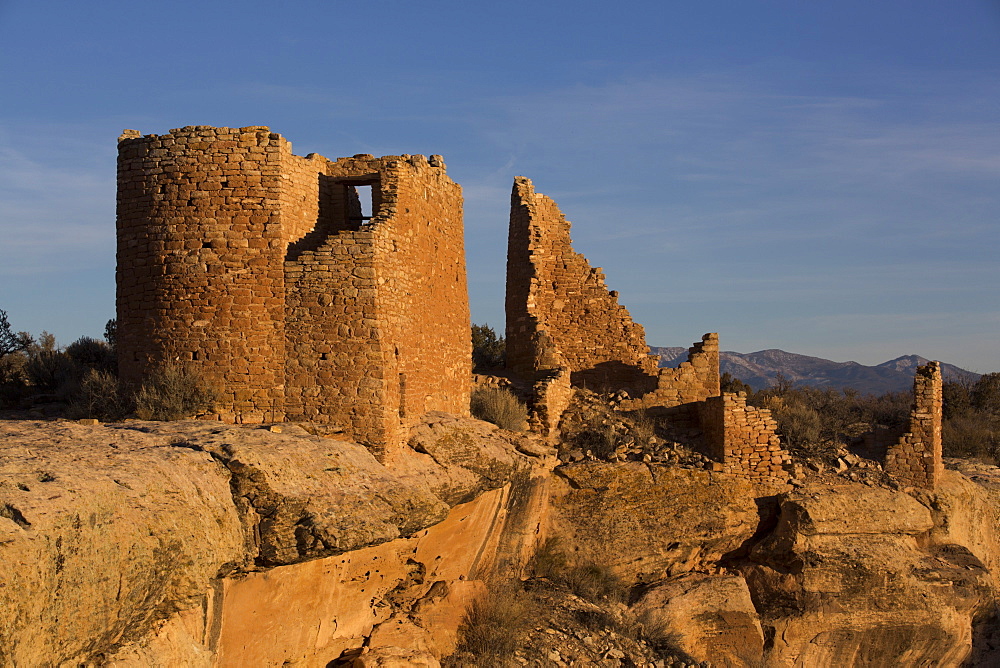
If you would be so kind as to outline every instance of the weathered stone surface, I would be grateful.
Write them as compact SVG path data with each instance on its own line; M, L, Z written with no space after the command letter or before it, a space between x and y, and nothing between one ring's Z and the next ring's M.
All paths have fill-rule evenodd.
M651 587L636 604L634 610L656 634L661 627L677 648L700 661L709 661L719 666L755 668L760 665L764 641L762 630L746 584L742 577L731 575L709 575L692 573L675 577Z
M403 479L428 485L438 497L452 504L469 501L484 491L501 485L519 471L526 471L533 459L520 453L528 452L535 456L546 456L546 449L540 449L532 436L506 431L486 422L453 416L445 413L434 412L428 414L422 424L412 430L408 445L411 450L386 460L386 466ZM414 451L425 456L421 457L414 456Z
M431 477L462 480L479 493L474 501L449 513L457 498L439 498L426 477L403 473L406 458L398 455L393 470L379 463L365 447L351 442L197 421L84 426L73 423L2 422L0 430L0 562L11 566L0 571L0 664L47 665L113 656L117 665L275 665L299 652L313 660L336 658L396 612L437 621L450 629L431 650L439 656L451 651L465 600L462 582L486 576L499 556L524 560L524 551L511 548L501 534L508 525L520 544L530 524L537 532L539 503L512 502L505 475L519 472L518 489L532 486L530 458L516 451L509 436L490 444L490 430L477 421L437 416L459 444L464 425L492 459L479 460L462 449L437 448L442 464L413 451ZM488 481L476 481L462 463L491 473ZM502 461L505 466L492 469L481 461ZM262 658L246 664L242 656Z
M409 535L444 518L450 505L434 494L426 480L405 484L393 473L379 464L365 447L353 442L267 433L266 439L247 440L241 437L247 430L226 426L202 427L196 425L185 432L184 446L205 450L224 463L231 473L234 496L249 535L257 542L247 547L259 566L273 566L355 549ZM502 485L504 480L496 480L492 487Z
M954 544L929 545L926 536L933 526L930 512L906 494L860 485L829 486L811 485L787 495L781 503L779 520L773 532L750 551L754 564L743 569L767 636L774 638L765 656L769 666L814 666L959 665L973 650L972 620L993 605L992 579L981 561L965 546Z
M580 462L559 467L554 478L551 505L551 533L572 548L574 558L610 566L627 580L653 582L670 575L714 567L723 555L736 549L753 535L758 523L758 513L755 497L759 495L758 488L736 476L634 462L619 464Z
M248 561L240 520L232 499L228 471L207 453L169 445L169 437L113 427L8 421L0 422L0 507L5 509L0 524L0 665L43 666L92 655L141 637L158 620L194 604L221 569L242 566Z
M440 657L454 651L455 635L468 599L448 595L451 587L461 591L464 582L476 582L490 573L504 523L504 509L509 499L509 490L490 491L469 504L458 505L444 521L407 539L401 539L339 555L225 579L220 606L221 623L217 641L218 663L222 666L295 664L320 666L352 650L361 649L371 637L383 655L391 648L423 652ZM412 627L424 619L433 621L441 627L430 635L414 632ZM430 612L444 599L442 610Z
M929 531L933 526L930 511L912 497L888 489L846 484L837 486L827 485L809 485L787 494L782 498L780 524L774 535L802 540L814 536L848 534L885 534L916 535Z

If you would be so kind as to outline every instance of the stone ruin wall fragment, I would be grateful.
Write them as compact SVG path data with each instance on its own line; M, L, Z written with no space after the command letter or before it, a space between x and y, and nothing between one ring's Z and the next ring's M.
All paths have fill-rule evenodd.
M465 270L461 188L447 177L440 157L361 155L332 162L316 154L293 156L290 143L263 126L237 129L191 126L159 136L126 131L119 140L118 249L119 358L123 378L136 383L155 366L170 361L196 367L223 391L219 417L228 421L310 420L341 425L347 434L380 450L397 438L401 429L432 409L467 415L470 365L469 317ZM362 220L356 186L371 186L373 207L371 220Z
M675 369L657 369L657 356L649 354L642 326L633 322L627 310L617 302L618 293L606 290L603 274L572 249L569 223L551 199L535 192L530 180L517 176L512 191L507 270L507 367L523 378L534 381L531 429L550 438L558 432L559 417L569 402L570 387L564 376L567 370L572 373L572 385L607 391L626 389L631 396L617 403L620 411L644 411L704 431L708 449L724 471L764 480L785 480L790 457L781 447L769 411L746 406L745 397L720 394L718 333L707 333L689 349L688 360Z
M791 456L781 445L776 431L777 423L768 409L747 406L745 393L727 393L710 397L701 406L701 420L709 453L719 464L719 471L744 476L762 481L783 482L788 478Z
M885 471L909 485L934 490L943 475L942 447L943 395L943 380L939 362L934 361L917 368L914 383L914 401L906 431L894 444L890 445L885 457Z
M706 333L700 342L696 342L688 350L688 359L676 368L659 368L656 380L656 388L640 397L622 402L621 406L622 410L637 410L655 407L671 408L704 401L720 394L719 355L719 338L717 333Z
M507 366L519 374L529 376L536 371L534 361L541 356L535 349L540 335L546 334L573 375L573 384L594 389L627 388L643 392L655 386L656 358L650 355L642 326L633 322L626 308L618 303L617 292L607 290L602 270L590 267L585 257L572 249L569 224L552 199L536 192L529 178L516 177L512 191L508 249L506 303Z

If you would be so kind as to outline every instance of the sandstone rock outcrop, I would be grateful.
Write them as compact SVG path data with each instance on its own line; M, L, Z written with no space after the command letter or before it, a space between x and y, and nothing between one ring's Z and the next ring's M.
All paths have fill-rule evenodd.
M929 509L904 493L858 485L841 486L810 485L782 497L777 527L749 553L752 564L742 568L767 635L766 666L812 666L959 665L973 652L973 621L994 606L993 578L982 562L965 545L929 541L935 524Z
M512 436L473 420L435 415L417 438L434 456L411 451L424 473L407 471L403 454L386 467L361 445L314 436L193 421L85 426L72 423L0 422L0 560L9 566L0 575L0 664L39 665L92 661L122 665L276 665L286 661L330 661L351 649L362 649L376 627L402 615L413 624L434 623L453 631L435 636L429 657L450 653L463 608L501 556L511 567L524 562L524 536L536 534L538 503L529 503L540 460L517 452ZM445 424L448 437L430 438ZM518 491L516 502L510 491L513 480Z
M573 548L573 558L582 563L594 562L607 566L629 582L654 582L671 575L693 571L715 570L723 555L736 550L754 535L759 521L756 497L760 496L760 488L739 477L705 471L631 462L618 464L589 461L561 466L556 471L551 493L550 534Z
M635 612L646 621L653 635L665 632L674 638L678 648L687 654L716 665L737 668L754 668L760 665L763 652L764 638L759 619L746 584L742 577L731 575L712 576L704 574L689 573L668 580L649 589L634 607Z
M661 464L582 461L555 469L543 441L447 414L431 414L411 435L410 448L382 464L362 445L316 436L286 424L281 432L201 422L94 425L7 421L0 428L0 557L9 567L0 572L0 664L47 666L67 662L125 666L323 665L335 660L359 666L435 665L455 649L462 615L496 572L517 576L545 536L560 538L571 563L606 565L639 595L629 614L662 631L682 655L720 665L801 666L959 665L969 657L980 666L995 661L1000 469L945 471L937 490L899 490L856 483L830 484L818 478L797 487L755 483L743 477ZM633 645L601 639L603 656ZM579 634L572 654L589 647ZM650 645L636 646L637 656L648 656Z

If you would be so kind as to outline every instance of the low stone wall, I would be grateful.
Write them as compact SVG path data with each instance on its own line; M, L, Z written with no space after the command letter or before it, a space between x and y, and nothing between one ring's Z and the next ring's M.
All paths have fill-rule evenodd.
M558 440L560 434L559 425L563 414L572 401L574 390L571 384L571 372L565 368L560 368L544 375L533 384L533 403L529 417L528 424L530 429L552 442Z
M788 479L787 467L791 464L790 455L781 446L776 430L777 424L768 409L747 406L745 393L724 393L719 396L707 398L701 410L702 423L709 452L721 465L721 471L757 479L781 482Z
M889 446L885 459L885 471L907 484L934 490L943 475L942 449L943 385L940 363L935 361L917 368L914 383L914 401L907 430L895 444Z
M656 389L636 399L623 401L620 410L637 410L655 407L669 408L686 404L703 401L720 393L719 358L719 339L717 333L707 333L689 349L688 360L675 369L659 369Z

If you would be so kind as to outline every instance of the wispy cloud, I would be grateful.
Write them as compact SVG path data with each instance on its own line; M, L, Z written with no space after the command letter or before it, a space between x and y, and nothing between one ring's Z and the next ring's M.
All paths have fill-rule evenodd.
M87 163L54 164L32 158L24 152L0 143L0 239L0 276L21 277L94 266L108 261L114 251L114 173L98 173Z

